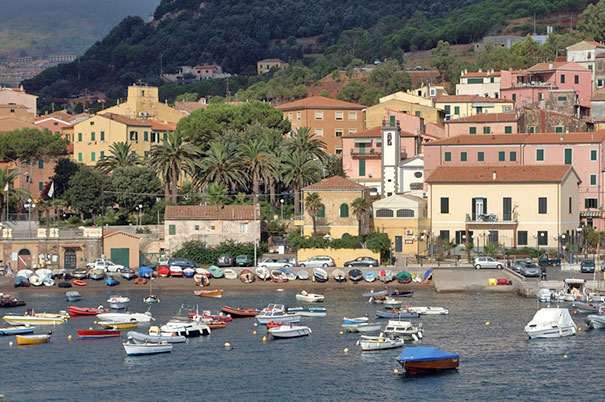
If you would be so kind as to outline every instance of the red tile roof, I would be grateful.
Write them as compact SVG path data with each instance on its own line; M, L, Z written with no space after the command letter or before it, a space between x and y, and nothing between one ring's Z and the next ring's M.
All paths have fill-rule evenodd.
M65 111L55 111L55 112L43 115L42 115L34 120L37 122L42 121L48 119L54 118L65 122L70 122L74 116L70 114Z
M369 188L354 182L350 180L340 176L333 176L328 178L324 179L319 182L310 185L303 188L303 190L369 190Z
M483 113L475 115L452 120L446 121L446 123L476 123L499 122L514 122L518 121L522 116L515 113Z
M426 183L513 183L536 182L561 182L572 168L570 165L537 165L530 166L524 165L521 166L439 166L428 178Z
M381 137L381 127L375 127L364 131L352 134L344 135L343 134L342 138L377 138Z
M184 111L190 113L196 110L201 108L205 108L209 105L207 104L203 104L198 101L197 102L181 101L175 101L175 109L182 111Z
M482 77L501 76L500 71L496 71L494 72L468 72L462 75L461 77Z
M514 103L510 100L499 98L495 98L483 97L476 95L447 95L443 96L439 96L434 99L435 103L443 103L466 102L478 102L501 103Z
M528 72L548 72L560 69L564 69L568 70L579 71L585 70L586 71L590 71L589 69L575 62L559 61L549 63L540 63L533 66L526 70Z
M334 99L318 96L313 97L309 97L288 103L282 105L276 106L276 109L283 110L312 109L348 109L361 110L366 108L366 106L349 102L342 101Z
M605 101L605 88L604 88L596 90L592 94L592 98L590 98L594 101Z
M155 120L149 119L145 121L151 123L151 126L152 130L157 131L175 131L176 129L177 124L175 123L166 123Z
M136 126L151 127L151 123L129 118L129 117L123 115L112 113L103 113L98 115L106 118L112 120L131 126Z
M165 219L180 219L203 220L254 220L254 206L250 205L236 205L214 206L172 206L168 205L165 210ZM260 213L257 213L256 218L260 220Z
M425 147L433 146L454 145L510 145L533 144L547 144L560 143L564 144L581 143L600 143L605 141L605 130L600 130L595 132L557 133L514 134L490 135L462 135L439 140L424 144Z

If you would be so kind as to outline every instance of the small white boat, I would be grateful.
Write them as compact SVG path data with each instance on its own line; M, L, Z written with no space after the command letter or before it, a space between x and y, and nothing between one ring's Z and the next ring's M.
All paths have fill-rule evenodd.
M295 323L300 321L300 315L293 313L287 313L284 305L280 304L270 304L265 308L256 316L256 320L261 324L265 326L268 322Z
M304 290L297 294L296 295L296 299L301 301L310 302L323 302L324 300L324 295L309 293Z
M264 267L259 267L255 269L255 272L258 278L262 280L267 280L271 278L271 277L270 273L268 269Z
M357 324L364 323L369 321L369 318L367 317L362 317L350 318L344 317L343 319L343 323L346 324Z
M290 313L294 313L299 315L302 317L324 317L328 314L326 308L320 307L307 307L309 308L301 307L297 307L293 308L289 308L288 311Z
M34 315L24 315L20 316L16 315L7 315L3 317L3 320L12 325L56 325L61 324L66 322L68 318L63 315L47 314L42 314L38 316Z
M173 277L182 277L183 275L183 270L180 266L174 265L169 266L170 274Z
M577 327L570 315L568 309L546 307L537 311L533 318L525 327L525 332L531 339L550 338L557 338L576 335L577 331Z
M306 336L312 333L310 328L306 326L289 324L282 324L282 325L268 329L268 333L275 338L290 338Z
M236 279L238 278L238 274L232 269L231 269L228 268L223 270L225 280L226 279Z
M388 295L388 291L385 290L381 291L376 291L376 293L373 289L368 293L363 294L363 297L367 297L369 298L376 297L387 296Z
M106 313L98 314L97 317L99 321L109 321L122 322L134 320L140 323L149 322L155 320L149 312L143 313Z
M314 268L313 271L313 277L314 281L320 282L324 282L328 281L328 274L326 270L322 268Z
M371 332L378 331L382 328L380 323L370 323L364 322L366 323L352 324L344 324L342 325L343 329L347 332Z
M195 270L192 268L187 268L183 269L183 275L186 277L193 277L195 274Z
M65 293L66 299L66 301L71 301L71 302L80 300L82 299L82 295L77 291L69 291Z
M173 345L165 342L155 343L146 343L140 344L127 342L123 344L125 351L128 356L143 355L155 354L164 353L168 353L172 351Z
M164 342L169 343L181 343L186 342L186 336L167 335L155 334L157 335L146 334L134 331L129 331L127 334L127 338L133 342L139 344Z
M389 320L383 331L384 335L400 337L405 340L410 340L417 341L423 338L423 330L421 322L416 327L409 321Z
M115 309L125 309L130 301L131 300L127 297L121 296L113 296L108 299L107 302L108 303L110 308Z
M346 275L344 271L340 269L337 268L332 271L332 275L335 281L341 283L339 282L344 282L346 279Z
M201 268L197 267L199 268L195 268L195 273L197 274L204 275L208 276L209 274L208 270L204 269L205 268Z
M302 280L308 280L309 278L309 273L305 270L301 270L297 272L297 279Z
M557 293L553 290L545 288L542 288L537 291L537 298L539 302L543 302L547 303L550 302L555 301L559 298L558 297Z
M55 280L49 277L44 277L42 280L43 284L46 286L50 287L55 285Z
M43 279L47 277L49 278L52 276L53 272L52 270L43 268L35 271L35 274L39 277Z
M205 324L201 322L188 322L173 320L175 321L170 321L164 325L160 327L161 335L169 335L184 336L188 338L193 337L206 336L211 334L211 329Z
M384 336L382 333L378 336L372 336L362 335L358 341L357 340L357 344L361 349L363 351L371 351L389 349L396 348L400 347L404 345L404 340L400 338L396 337L390 337Z
M43 283L43 279L40 277L36 275L32 275L29 277L29 281L32 286L41 286Z
M387 269L384 269L380 271L378 276L380 281L387 283L393 280L393 273L391 270Z
M286 274L282 271L278 269L273 269L270 274L271 278L274 282L287 282L288 278L287 280Z
M605 303L605 295L602 295L594 293L589 293L588 297L588 301L590 302L599 303Z
M605 328L605 307L600 307L598 310L598 314L591 314L586 317L585 322L586 324L588 329L601 329Z
M387 297L384 301L383 303L385 308L389 308L390 309L395 308L399 308L403 303L403 302L392 297Z
M427 307L421 306L423 307L417 306L419 307L408 307L408 311L411 313L416 313L420 315L445 315L449 314L449 310L447 308L443 307Z

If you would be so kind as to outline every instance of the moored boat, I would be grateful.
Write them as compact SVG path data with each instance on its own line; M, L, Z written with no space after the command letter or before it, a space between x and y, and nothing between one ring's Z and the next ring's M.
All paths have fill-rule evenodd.
M300 293L296 294L296 299L301 301L310 302L323 302L324 300L324 295L309 293L304 290L303 289Z
M391 292L391 296L396 297L412 297L414 292L415 291L407 290L395 290Z
M327 311L326 308L320 307L298 307L294 308L289 308L288 311L290 313L294 313L299 315L302 317L323 317L327 315Z
M368 282L372 282L376 280L376 274L372 271L368 271L363 274L363 279Z
M184 336L188 338L192 337L196 337L210 335L211 331L207 325L200 322L189 322L173 320L160 327L162 335L166 335L170 334L178 336Z
M0 327L0 335L6 336L10 335L27 334L33 334L35 329L33 327L24 325L20 325L18 326L4 327Z
M451 370L459 367L459 355L446 352L434 347L406 347L396 359L409 375L424 374L446 370Z
M350 318L344 317L343 319L343 323L346 324L358 324L366 322L370 321L368 317L362 317Z
M50 341L51 334L49 333L50 334L40 335L16 335L16 340L18 345L31 345L47 343Z
M284 305L280 304L270 304L256 316L256 320L261 324L265 325L269 322L273 321L280 322L284 323L289 322L295 323L300 321L300 315L296 314L291 314L287 313Z
M350 280L356 283L363 279L363 272L360 270L355 268L348 271L348 276Z
M131 300L127 297L121 296L112 296L107 300L107 304L108 302L110 308L115 309L125 309L130 301Z
M71 302L80 300L82 299L82 295L77 291L69 291L65 293L66 299L66 301L71 301Z
M360 347L362 351L374 351L378 350L391 349L400 347L404 345L404 340L400 338L394 337L390 337L384 336L382 333L378 336L372 336L362 335L356 344Z
M144 355L164 353L168 353L172 351L174 345L167 343L149 343L139 344L127 342L128 343L123 343L124 350L128 356Z
M585 322L587 326L588 329L601 329L605 328L605 307L601 307L597 312L597 314L591 314L586 317Z
M87 276L87 270L83 269L77 269L72 272L72 274L73 278L82 280L83 278L84 280Z
M410 340L417 341L423 338L423 328L420 322L416 327L409 321L389 320L383 331L384 335L395 336L400 337L405 340Z
M138 322L149 322L155 320L149 312L143 313L106 313L98 314L97 318L100 320L119 321L127 321L134 320Z
M72 317L76 316L91 315L95 315L105 313L109 312L107 308L103 308L103 306L100 306L96 308L83 307L73 306L67 306L67 310Z
M577 331L577 327L570 315L568 309L546 307L537 311L533 318L525 327L525 331L528 336L533 339L538 338L556 338L576 335Z
M43 316L27 315L27 314L22 316L14 315L7 315L2 318L10 324L15 325L56 325L61 324L66 322L68 320L63 316Z
M405 271L401 271L395 275L396 280L400 283L404 284L406 283L410 283L412 280L412 276L409 272Z
M138 327L139 322L133 319L129 320L112 320L98 321L98 325L104 328L113 329L115 330L120 329L130 329Z
M377 310L376 313L377 318L418 318L420 314L416 313L412 313L405 309L394 308L390 310Z
M221 298L223 293L223 289L216 289L212 290L198 290L194 291L195 296L206 297L217 298Z
M365 323L349 324L342 324L342 328L347 332L371 332L378 331L382 328L380 323L371 323L363 322Z
M576 302L573 302L572 305L573 309L579 313L591 313L595 314L599 312L599 310L603 307L605 307L605 304L601 303Z
M105 329L103 330L77 330L78 337L83 339L87 338L96 339L101 338L116 337L120 337L121 330Z
M445 315L449 314L449 310L445 307L429 307L419 306L417 307L408 307L408 311L412 313L417 313L420 315Z
M250 308L247 309L235 308L228 306L223 306L221 309L222 312L230 314L233 318L253 317L259 314L261 310L258 310Z
M178 335L162 335L158 332L154 332L153 334L146 334L134 331L129 331L127 334L127 338L133 342L139 344L164 342L169 343L181 343L186 342L187 337Z
M346 276L344 271L340 269L337 268L332 271L332 275L335 281L339 283L346 281Z
M386 296L388 295L388 291L385 290L381 291L374 291L373 289L368 293L363 294L363 297L372 298L378 297L381 296Z
M0 298L0 307L4 308L19 307L24 306L27 304L25 302L16 298L14 298L7 294L3 294Z
M279 326L273 327L268 329L268 333L275 338L290 338L306 336L312 333L310 327L288 323Z
M326 270L322 268L314 268L313 271L313 276L315 281L320 282L327 282L328 280L328 275Z

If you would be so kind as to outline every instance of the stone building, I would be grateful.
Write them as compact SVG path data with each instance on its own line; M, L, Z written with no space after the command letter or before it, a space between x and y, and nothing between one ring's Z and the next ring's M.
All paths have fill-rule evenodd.
M522 116L519 122L519 132L530 133L552 133L575 132L586 132L594 130L594 123L590 121L577 118L573 116L553 111L528 107L524 107Z

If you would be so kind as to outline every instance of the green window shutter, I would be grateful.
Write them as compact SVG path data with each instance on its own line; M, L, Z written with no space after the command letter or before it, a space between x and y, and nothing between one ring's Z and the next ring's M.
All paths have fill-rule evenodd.
M325 218L325 205L323 204L321 204L320 210L318 212L317 217L320 218Z
M95 141L95 132L91 132L91 141Z
M505 134L511 134L512 132L512 126L505 126Z
M175 225L171 224L170 226L169 224L169 235L175 235L176 233L176 229Z
M43 191L44 185L44 183L43 182L39 182L39 191Z
M459 115L460 113L460 108L459 106L455 106L454 109L454 113L455 115Z
M449 105L445 105L444 109L447 114L450 114L451 108L451 106Z
M100 151L100 159L103 159L104 157L104 151Z
M597 150L591 150L590 153L590 160L592 161L596 161L597 159Z
M537 149L536 152L536 161L544 161L544 149Z
M468 84L479 84L483 83L483 78L468 78Z
M341 218L345 218L349 217L349 208L348 204L344 203L340 205L340 216Z
M366 168L365 159L360 159L359 162L359 176L365 176L366 174Z
M449 212L449 198L447 197L441 197L440 202L441 206L441 210L440 208L442 214L448 214Z
M490 83L494 83L495 81L494 77L490 77Z
M82 153L80 153L82 152L78 153L78 161L81 162L82 162L83 158L82 157Z
M515 95L513 92L512 97L513 102L516 102L516 93Z
M580 76L576 75L574 77L574 82L575 84L579 84L579 77Z
M148 156L148 151L144 151L144 157L147 158Z
M571 165L572 163L572 149L568 148L567 147L564 151L564 163L567 165Z
M561 74L560 81L561 83L565 83L565 75L563 74Z
M81 142L82 140L82 133L78 133L78 141Z
M476 127L472 126L470 127L469 128L469 134L476 134Z
M95 162L96 158L95 152L91 152L91 161L94 162Z
M490 127L488 126L484 126L483 129L483 133L486 134L490 134Z
M164 133L163 136L163 140L166 141L167 139L167 133Z
M105 135L104 131L101 131L100 134L100 140L103 141L105 140Z
M38 167L39 169L43 169L44 167L44 162L43 160L39 160L38 163Z
M595 174L591 174L590 177L590 185L592 186L596 186L597 184L597 175Z
M195 230L199 230L199 225L195 225Z
M561 95L557 97L557 101L561 101L564 102L568 100L566 99L568 99L566 95Z
M588 209L589 207L589 201L587 197L585 200L585 209Z
M547 212L547 198L545 197L539 197L538 202L539 200L538 210L539 208L538 213L541 214L546 214Z
M421 111L415 111L415 116L420 117L421 117Z
M531 133L535 133L535 127L533 126L529 126L528 128L528 132Z
M148 141L148 133L146 130L144 133L144 141Z
M509 158L511 162L515 162L517 159L517 155L515 151L511 151L509 155Z
M462 162L466 162L467 160L467 152L461 152L460 157L460 159Z
M484 161L484 152L480 151L479 153L478 151L478 155L477 160L481 162Z
M451 160L451 152L445 152L444 157L444 159L446 162L450 162Z
M555 132L558 133L562 133L563 131L563 127L561 126L556 126L555 128Z
M69 143L70 141L70 134L66 134L66 139Z
M501 161L505 161L505 151L499 151L498 154L498 160Z

